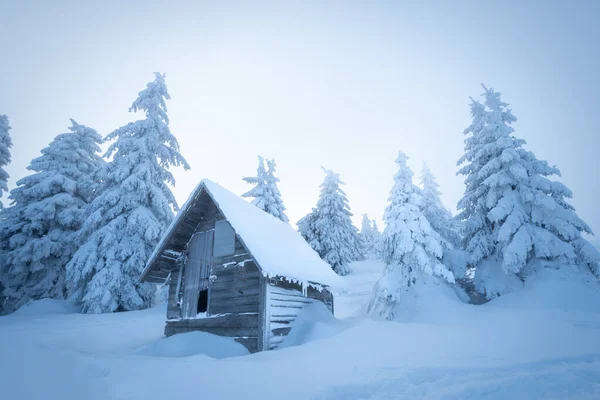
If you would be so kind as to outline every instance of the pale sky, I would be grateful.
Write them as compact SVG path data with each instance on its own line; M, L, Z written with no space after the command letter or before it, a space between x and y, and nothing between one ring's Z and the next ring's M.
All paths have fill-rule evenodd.
M464 190L463 177L456 177L456 162L463 153L463 131L469 124L469 96L479 97L482 82L501 92L517 117L516 135L528 141L527 149L563 170L563 182L574 191L573 205L594 230L600 231L599 196L600 58L600 1L514 1L279 2L57 1L0 1L0 114L7 114L13 129L13 162L8 168L11 188L26 172L25 168L56 135L66 131L71 117L104 135L141 116L127 112L130 105L156 71L165 72L172 100L168 102L171 131L175 134L192 171L174 170L177 185L173 190L181 205L201 178L209 178L239 194L250 188L240 178L256 173L257 154L276 159L281 190L290 220L295 222L314 207L323 175L321 165L341 173L358 227L362 212L381 220L395 169L394 160L399 149L407 153L417 176L425 160L440 182L444 203L453 210Z

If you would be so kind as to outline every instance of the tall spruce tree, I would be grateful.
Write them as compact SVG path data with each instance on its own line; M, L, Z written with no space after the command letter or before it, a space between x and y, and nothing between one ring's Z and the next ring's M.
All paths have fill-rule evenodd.
M2 198L4 192L8 192L8 188L7 184L9 176L4 167L10 163L11 159L10 149L12 146L12 142L11 137L9 133L10 128L8 117L5 115L0 115L0 199ZM0 211L3 207L3 204L1 200L0 201Z
M317 207L308 215L298 221L299 232L312 247L338 274L345 275L351 272L350 262L363 259L358 231L351 221L352 215L346 193L340 188L343 183L338 174L323 168L326 175L325 179L321 186L320 197L317 203Z
M98 313L140 309L150 306L154 291L153 285L139 282L139 278L147 260L173 217L173 209L177 210L177 204L167 184L175 185L175 181L168 167L181 166L189 170L188 164L179 152L179 143L170 131L165 100L170 98L168 93L164 75L156 73L154 81L150 82L131 106L130 112L144 112L145 118L128 124L109 134L105 140L114 141L104 156L113 158L100 173L103 183L102 193L92 202L82 229L84 242L67 266L71 299L81 304L83 313Z
M243 180L255 186L252 189L241 196L244 197L253 197L252 204L264 211L272 215L288 224L289 220L285 213L285 209L278 186L279 178L275 177L276 164L274 160L266 160L267 168L265 168L265 161L262 156L258 156L259 163L256 177L244 177Z
M443 256L442 239L438 233L434 230L420 209L420 205L422 201L420 191L412 182L413 173L407 164L408 157L400 151L396 162L399 168L394 178L394 184L391 190L384 216L386 226L382 234L381 247L382 259L386 266L383 276L374 287L372 298L369 305L369 312L374 315L388 319L394 319L396 306L402 303L403 298L406 294L424 274L439 277L449 282L454 283L453 273L441 262Z
M82 224L85 209L96 193L97 185L94 176L104 163L99 155L101 138L93 129L78 124L72 120L70 132L59 135L45 148L41 151L42 155L32 161L28 169L34 173L19 180L9 197L12 201L12 206L4 210L0 219L0 250L3 260L0 271L0 276L4 290L4 312L12 312L30 300L45 298L64 298L66 294L65 285L65 267L77 247L75 234Z
M465 164L458 173L467 176L465 193L458 206L461 211L458 217L465 221L465 248L470 254L470 263L476 267L475 279L476 287L490 299L512 290L510 282L523 281L535 274L535 269L551 263L554 267L569 264L597 271L600 254L582 237L582 233L591 233L591 229L577 215L566 199L572 197L571 191L562 184L547 178L554 175L560 176L559 170L536 158L534 154L522 148L526 141L514 137L514 130L510 125L516 120L507 104L501 101L500 93L484 87L484 104L472 100L471 109L473 122L464 132L469 136L465 141L465 155L459 160L459 164Z

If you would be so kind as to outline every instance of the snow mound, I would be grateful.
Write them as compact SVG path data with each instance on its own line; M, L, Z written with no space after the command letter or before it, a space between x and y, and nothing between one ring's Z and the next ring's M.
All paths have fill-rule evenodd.
M596 313L600 313L600 285L597 279L592 275L564 268L560 270L543 269L536 272L535 278L526 282L523 288L495 299L484 306L488 307L511 308L548 309L576 311Z
M204 332L196 331L192 332L184 333L161 339L144 347L137 352L138 354L156 357L186 357L198 355L204 355L216 359L220 359L243 356L250 353L244 346L232 339L211 334Z
M64 314L72 314L79 313L80 311L79 307L65 300L47 299L40 299L42 300L33 301L20 308L11 315L16 316L25 316L29 317L36 316L57 315Z
M393 371L394 376L372 382L334 386L313 398L322 400L358 398L363 399L419 399L423 398L472 400L487 399L541 399L545 400L586 399L597 398L600 388L600 356L584 356L575 358L559 359L541 362L517 364L512 366L496 368L419 368L412 370L403 370Z
M278 348L282 348L302 345L313 341L328 338L335 335L348 327L349 324L335 318L322 302L316 302L305 307L294 322L293 327L283 343Z

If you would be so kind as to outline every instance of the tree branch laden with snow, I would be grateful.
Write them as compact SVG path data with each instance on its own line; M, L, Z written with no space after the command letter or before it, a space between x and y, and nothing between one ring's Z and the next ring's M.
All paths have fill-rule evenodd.
M130 111L142 111L146 118L128 124L109 134L104 141L114 140L104 156L113 158L100 173L104 185L101 195L92 202L82 229L83 243L67 266L70 298L80 304L84 313L99 313L141 309L150 306L154 291L152 284L139 283L139 278L150 255L173 217L173 211L178 209L175 199L168 185L175 185L175 180L168 168L182 166L189 170L188 164L180 153L178 141L170 131L165 100L170 98L163 74L156 73L154 81L149 83L132 105Z

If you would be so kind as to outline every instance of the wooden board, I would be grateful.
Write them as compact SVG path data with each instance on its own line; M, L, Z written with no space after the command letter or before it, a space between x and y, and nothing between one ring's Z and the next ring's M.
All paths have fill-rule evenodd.
M230 255L234 254L235 250L235 233L232 227L227 220L219 220L215 222L215 231L214 240L213 257L221 257Z
M169 292L167 304L167 319L177 319L181 317L181 310L179 300L179 293L181 282L181 269L176 269L171 275L169 281Z
M168 321L165 327L165 335L170 336L176 334L197 331L201 331L233 338L238 342L244 345L250 352L254 352L258 351L258 346L259 324L258 313L248 314L231 314L207 318L174 320Z
M195 318L198 312L198 300L200 290L208 289L208 279L210 272L210 266L212 262L213 231L196 233L193 237L190 250L186 262L184 273L184 281L181 318Z

